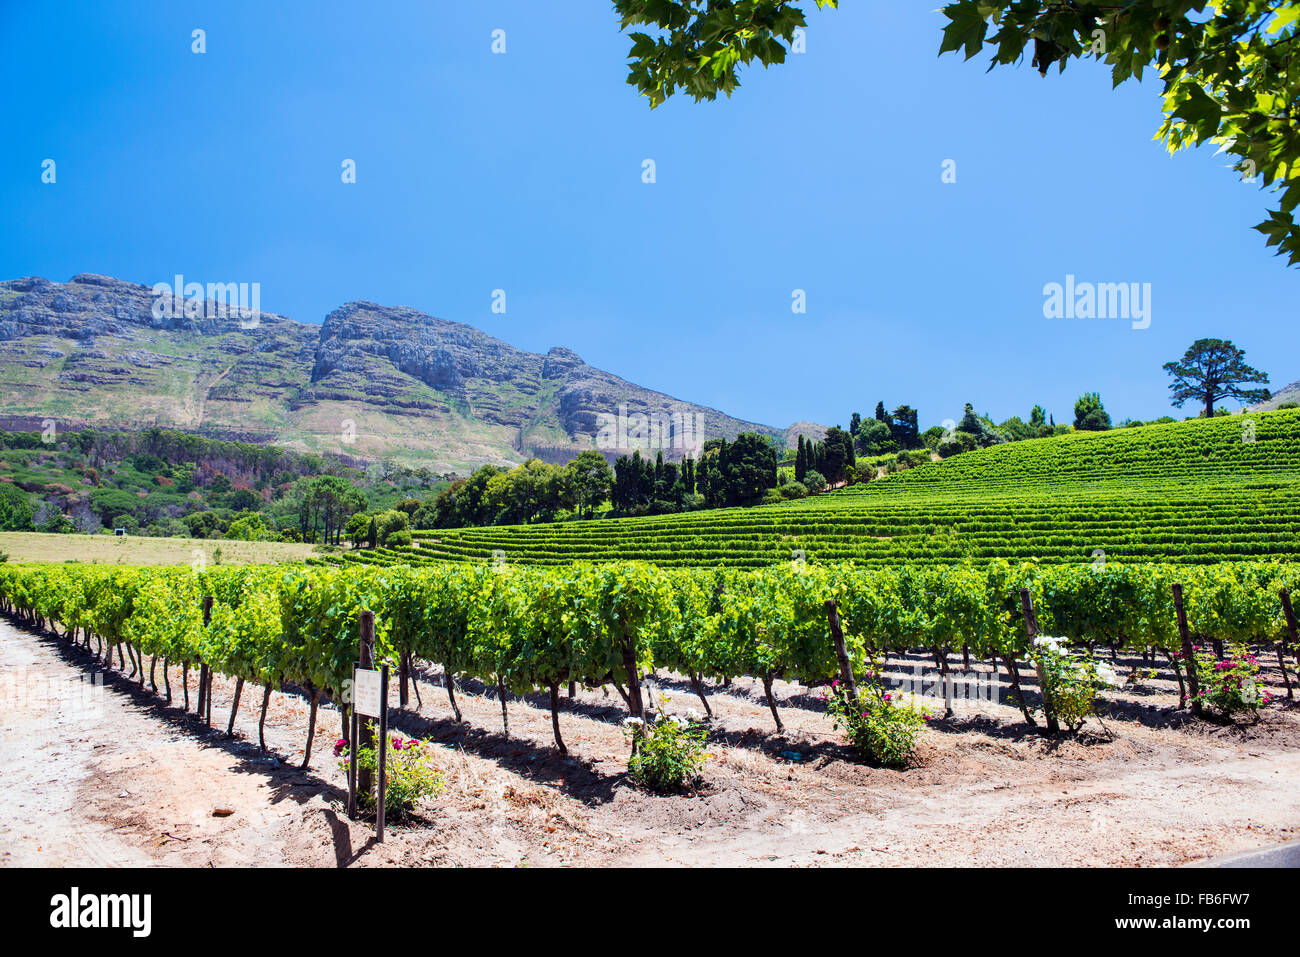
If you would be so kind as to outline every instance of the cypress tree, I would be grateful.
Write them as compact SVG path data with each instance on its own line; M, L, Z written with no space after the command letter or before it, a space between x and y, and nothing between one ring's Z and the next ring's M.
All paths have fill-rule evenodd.
M640 462L640 479L638 485L638 504L648 504L653 500L655 492L655 467L647 458Z

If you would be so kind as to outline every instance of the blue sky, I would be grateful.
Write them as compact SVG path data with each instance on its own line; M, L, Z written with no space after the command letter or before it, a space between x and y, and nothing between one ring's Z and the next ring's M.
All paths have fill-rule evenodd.
M750 70L733 98L703 105L678 97L654 112L625 84L627 40L607 2L238 2L8 3L0 6L0 102L7 130L0 146L0 277L98 272L148 284L171 279L260 282L262 309L315 323L348 299L405 305L475 326L534 352L562 344L631 381L778 427L800 419L846 424L850 412L912 403L924 426L959 416L964 401L999 420L1040 403L1068 422L1076 395L1099 390L1116 421L1170 413L1164 363L1201 336L1231 338L1280 386L1300 378L1293 303L1299 274L1271 256L1250 226L1263 219L1269 196L1241 182L1210 149L1170 156L1152 137L1160 120L1157 83L1111 89L1106 69L1083 63L1043 80L1028 65L986 73L984 62L937 55L943 18L927 3L857 4L810 14L806 53L771 71ZM1044 319L1043 287L1070 274L1082 281L1151 283L1152 326L1135 331L1126 320ZM56 159L57 184L40 183L43 159ZM340 182L342 160L356 160L357 183ZM506 290L507 314L491 313L493 289ZM791 312L792 290L806 290L807 314ZM193 29L206 30L207 53L191 53ZM492 30L505 30L506 54L492 54ZM944 160L956 161L957 183L940 181ZM655 160L657 183L641 182L645 158Z

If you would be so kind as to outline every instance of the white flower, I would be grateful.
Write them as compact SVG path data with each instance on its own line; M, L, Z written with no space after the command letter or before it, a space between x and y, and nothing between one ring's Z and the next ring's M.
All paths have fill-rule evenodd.
M1035 647L1044 648L1056 653L1060 653L1064 639L1050 636L1040 635L1035 637L1034 642Z
M1106 665L1098 664L1096 670L1097 676L1105 684L1112 687L1119 687L1121 683L1117 674L1113 669Z
M639 728L644 726L644 722L640 717L630 716L622 720L623 727Z
M689 708L686 713L687 717L690 721L697 722L702 721L702 716L699 711L693 708Z

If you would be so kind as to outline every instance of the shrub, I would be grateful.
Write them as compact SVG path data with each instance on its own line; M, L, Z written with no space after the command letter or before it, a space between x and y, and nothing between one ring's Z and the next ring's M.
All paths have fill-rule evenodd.
M637 718L629 718L624 721L625 732L631 741L633 750L628 762L629 777L638 785L659 793L683 792L697 785L700 771L708 756L704 749L708 728L689 717L685 718L661 712L648 724Z
M1225 659L1218 660L1212 655L1204 653L1198 648L1195 654L1199 688L1196 699L1203 706L1224 717L1240 713L1256 714L1260 705L1269 703L1271 695L1260 688L1257 679L1260 668L1258 660L1242 646L1234 645Z
M231 540L256 541L274 541L278 536L276 530L268 524L262 515L254 512L246 514L232 522L226 530L225 537Z
M805 474L803 483L810 494L818 494L826 490L828 483L824 476L819 472L810 468Z
M945 459L955 455L974 450L979 446L978 439L972 434L961 431L953 431L944 436L936 445L936 450L940 457Z
M1096 714L1096 697L1104 687L1117 687L1121 684L1118 675L1106 665L1099 664L1090 654L1072 654L1061 639L1049 636L1037 636L1029 653L1042 681L1042 691L1063 728L1072 732L1077 731L1088 717Z
M405 512L394 510L383 511L374 517L377 545L388 547L393 536L408 529L408 517Z
M779 493L782 498L792 500L806 497L808 494L808 489L805 484L797 481L794 481L780 487Z
M390 548L405 547L412 545L413 539L410 531L406 530L401 530L389 533L385 542L385 546Z
M858 751L864 760L892 767L904 767L914 750L919 733L931 715L911 703L904 703L893 694L885 690L878 677L878 667L874 668L858 686L859 699L853 700L837 680L831 683L830 690L824 697L835 726Z
M431 747L427 742L390 735L386 766L385 819L400 822L410 815L421 800L437 796L445 788L445 780L441 771L434 765ZM377 804L375 791L378 787L378 747L360 747L357 758L358 769L372 772L375 790L357 796L358 806L371 811ZM345 777L349 769L349 742L344 738L338 738L333 748ZM371 728L377 740L379 734L372 721Z

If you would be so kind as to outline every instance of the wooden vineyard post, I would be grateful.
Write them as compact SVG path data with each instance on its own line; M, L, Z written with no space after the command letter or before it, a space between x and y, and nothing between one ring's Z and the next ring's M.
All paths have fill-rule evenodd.
M357 765L358 717L355 705L350 710L349 759L348 782L349 791L348 800L348 815L351 820L356 820Z
M409 697L408 685L410 674L410 669L407 653L402 653L399 657L399 706L404 708L408 705Z
M365 669L373 669L374 625L374 613L369 610L362 610L359 619L359 650L358 667ZM357 744L353 751L366 747L373 747L374 741L373 732L367 722L361 721L359 726ZM357 789L368 795L373 784L372 772L363 768L358 771Z
M1297 620L1293 607L1289 590L1283 587L1279 593L1286 622L1292 651L1300 645L1300 634L1298 634Z
M379 720L380 743L378 757L377 821L376 839L378 843L383 843L386 807L386 783L387 719L389 672L387 664L381 667L381 702ZM372 633L373 638L373 615L371 613Z
M844 685L850 701L857 702L858 694L850 660L845 643L836 603L834 599L825 601L825 606L830 630L840 670L840 680Z
M1192 700L1192 713L1198 717L1202 716L1202 708L1199 692L1199 678L1197 668L1197 660L1194 652L1183 601L1183 586L1179 583L1173 583L1172 589L1178 626L1181 640L1182 655L1186 666L1187 678Z
M1295 654L1300 646L1300 637L1298 633L1296 616L1292 604L1289 589L1283 588L1279 593L1289 635L1289 642L1283 641L1278 649L1279 664L1286 680L1288 700L1293 700L1293 693L1286 668L1285 659L1285 654L1289 647L1290 653Z
M1046 675L1037 657L1033 656L1041 695L1048 734L1054 735L1060 732L1059 723L1047 687ZM1021 604L1029 640L1031 647L1040 633L1031 595L1028 588L1020 589Z
M210 670L208 665L200 660L200 672L196 714L210 725ZM210 627L213 603L213 596L203 596L202 603L203 624L205 631Z
M379 720L377 755L378 784L376 802L376 841L382 843L386 812L387 769L386 758L387 746L389 669L386 663L377 671L372 668L354 667L351 703L352 733L348 766L348 812L350 819L356 819L357 797L363 788L360 780L365 774L359 763L358 757L362 737L363 719L373 717ZM373 629L373 615L369 622Z

